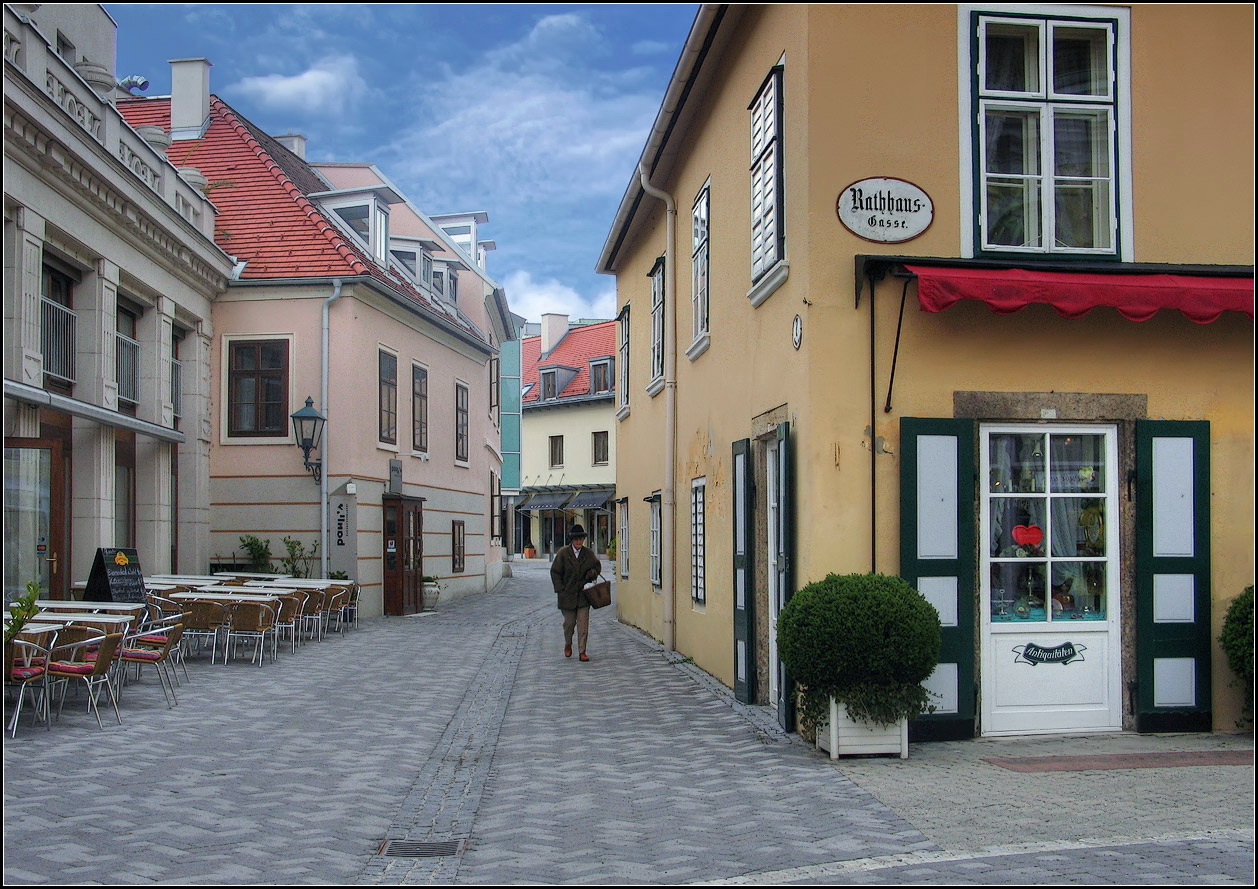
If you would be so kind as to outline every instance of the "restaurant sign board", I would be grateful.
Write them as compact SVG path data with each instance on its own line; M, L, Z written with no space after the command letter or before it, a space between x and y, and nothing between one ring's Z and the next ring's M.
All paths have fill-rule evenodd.
M136 550L131 548L97 548L83 597L85 601L104 602L146 602L146 593L143 580L143 574Z
M882 243L898 243L916 238L927 230L933 221L933 203L925 191L909 181L890 177L874 177L856 181L842 190L836 202L836 212L843 225L862 239Z

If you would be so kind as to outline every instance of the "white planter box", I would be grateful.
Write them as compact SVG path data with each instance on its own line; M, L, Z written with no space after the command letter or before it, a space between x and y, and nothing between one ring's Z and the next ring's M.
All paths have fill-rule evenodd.
M887 727L850 720L845 706L831 699L829 717L817 726L816 743L818 748L829 753L831 759L837 759L842 755L869 754L898 754L901 759L908 759L908 720L901 720L898 724Z

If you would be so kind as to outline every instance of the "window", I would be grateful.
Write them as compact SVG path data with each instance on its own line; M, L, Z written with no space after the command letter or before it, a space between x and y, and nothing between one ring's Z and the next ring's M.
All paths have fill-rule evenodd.
M397 444L397 356L384 351L379 351L379 442Z
M1117 194L1117 21L984 15L975 13L977 61L971 66L978 105L975 136L978 243L983 251L1114 255L1117 251L1118 229Z
M419 273L418 266L418 255L417 251L411 250L406 250L394 249L390 251L393 258L397 260L410 274L413 277L417 277Z
M629 573L629 544L630 540L629 513L629 507L627 499L617 503L619 522L617 537L617 554L621 577L627 577Z
M595 431L592 436L592 461L594 466L607 465L609 462L609 433L606 431Z
M500 412L500 389L501 383L500 360L499 355L495 355L490 358L489 365L489 407L490 415L496 426L499 422Z
M465 521L455 519L452 523L452 530L451 534L452 540L452 572L461 573L465 571L466 562L465 539Z
M595 394L611 393L613 386L612 368L610 360L601 360L590 364L591 393Z
M549 437L549 444L550 468L562 468L564 459L563 447L564 439L562 435Z
M696 345L704 341L709 332L709 241L710 187L706 183L696 199L692 212L692 339Z
M455 443L455 455L457 461L464 462L469 461L469 391L466 385L456 382L455 400L456 414Z
M501 493L501 480L492 470L489 475L489 496L490 534L491 540L500 542L503 537L503 529L505 525Z
M619 364L618 409L618 417L622 418L627 415L630 405L629 370L629 349L630 339L629 334L630 310L627 305L618 316L618 342Z
M428 450L428 373L426 369L417 365L412 366L412 413L413 421L412 450L426 454Z
M289 345L286 340L238 341L229 344L228 373L228 436L286 436L288 427L288 379Z
M115 446L114 531L114 546L129 548L134 547L136 542L136 450L134 433L115 429Z
M706 483L705 477L692 480L691 495L691 596L693 601L701 603L705 601L705 555L706 533L705 529L706 515L705 505Z
M770 72L749 108L751 115L751 269L753 282L760 281L784 256L782 135L782 80L783 68L779 65Z
M445 272L441 271L433 270L431 274L431 283L434 293L439 297L444 296L444 288Z
M426 252L422 254L422 281L432 287L433 284L433 261L431 255Z
M366 203L333 208L333 212L347 225L370 250L373 255L383 263L387 263L389 235L389 214L387 208L379 202L373 199Z
M137 338L138 332L138 314L119 304L116 310L115 357L115 370L119 399L133 406L139 402L140 345Z
M76 338L77 316L72 310L72 298L75 281L71 276L48 265L42 267L41 298L41 346L46 384L68 388L76 380Z
M650 513L650 582L657 587L662 585L661 564L661 501L658 494L649 499Z
M665 371L665 315L665 282L664 278L665 258L661 256L656 262L650 275L651 281L652 328L651 343L651 363L652 383L662 384Z
M557 397L556 384L556 379L557 375L555 371L543 371L541 374L541 400L553 400Z

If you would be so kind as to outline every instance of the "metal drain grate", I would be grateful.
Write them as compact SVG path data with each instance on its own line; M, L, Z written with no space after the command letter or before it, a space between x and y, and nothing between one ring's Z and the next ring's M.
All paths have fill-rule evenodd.
M460 854L463 848L463 840L456 839L445 841L417 841L394 840L385 841L381 846L378 854L383 856L396 857L421 858L447 856Z

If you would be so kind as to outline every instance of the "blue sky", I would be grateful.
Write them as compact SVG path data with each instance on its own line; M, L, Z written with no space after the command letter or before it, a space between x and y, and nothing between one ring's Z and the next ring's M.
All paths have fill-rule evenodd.
M491 219L481 235L498 243L488 259L489 273L506 288L513 311L535 321L548 310L580 317L610 318L615 314L614 279L593 272L601 247L645 141L698 6L694 4L632 5L432 4L104 4L118 25L117 76L143 75L152 82L144 96L170 93L169 59L203 57L212 61L211 90L269 133L300 132L307 136L309 160L373 162L427 214L485 210Z

